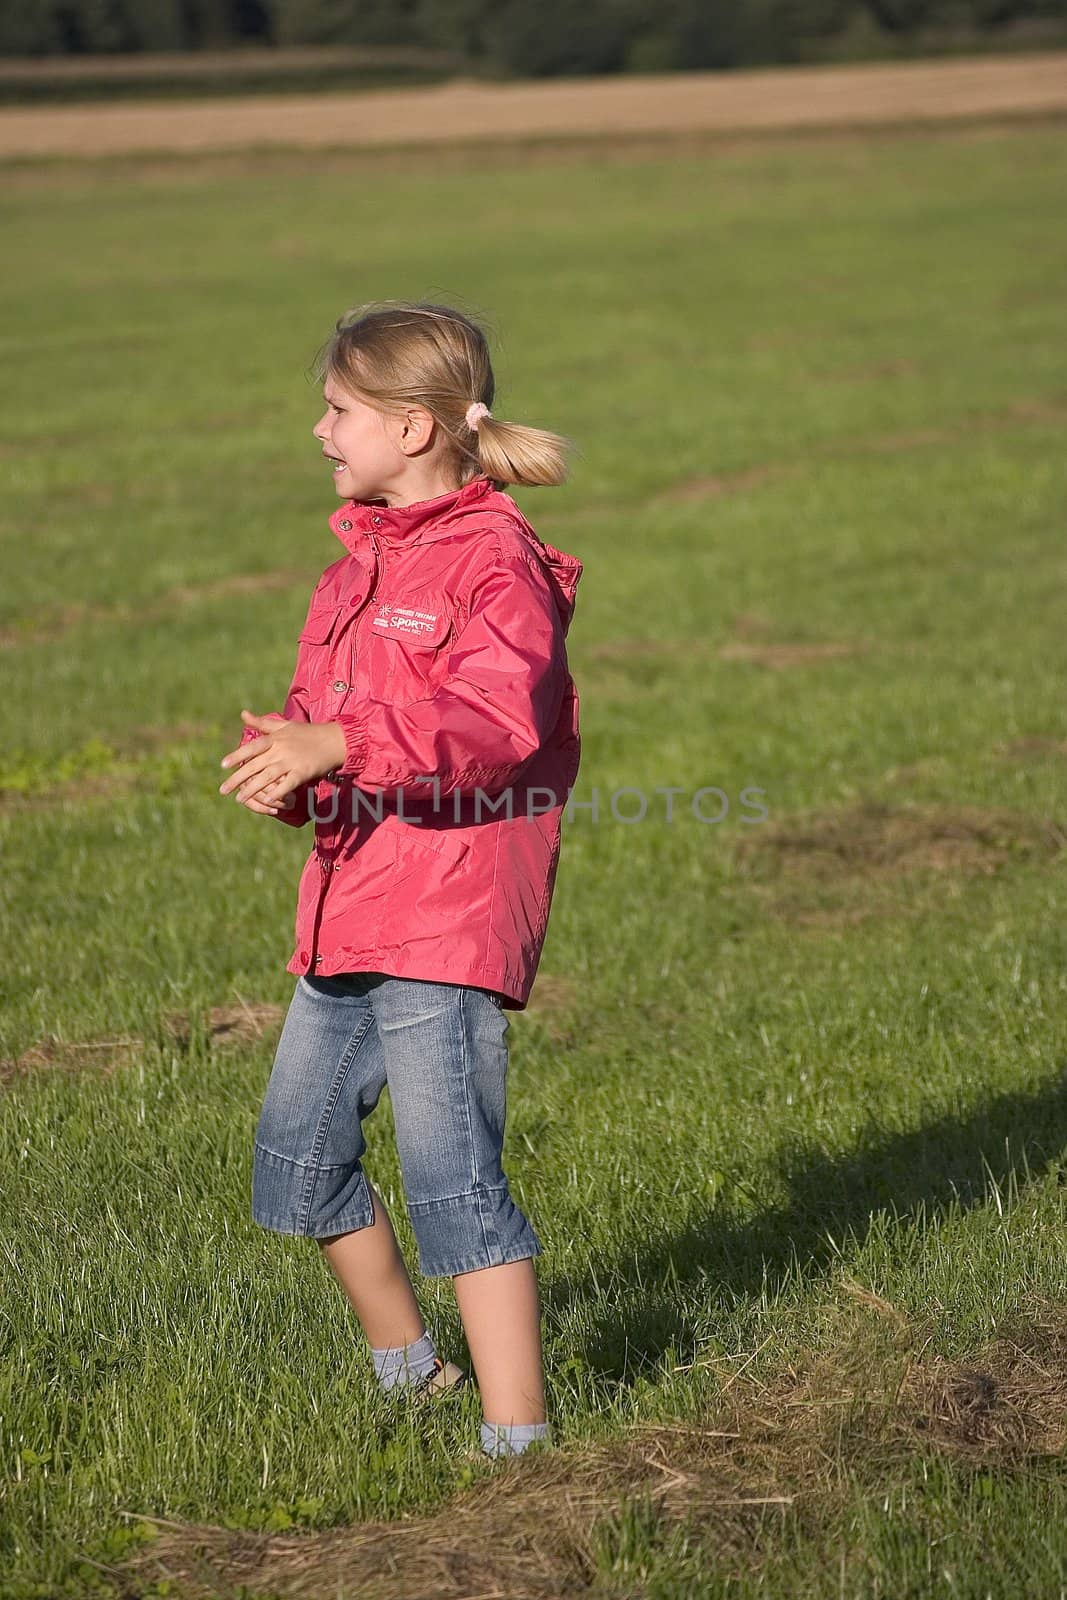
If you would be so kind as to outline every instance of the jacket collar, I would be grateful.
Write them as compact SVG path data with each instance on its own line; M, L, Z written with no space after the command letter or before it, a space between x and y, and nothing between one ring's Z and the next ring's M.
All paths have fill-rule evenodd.
M435 536L432 531L442 519L447 523L451 513L476 507L494 492L491 478L481 473L460 488L429 499L396 508L370 501L350 499L335 510L329 519L329 526L350 552L369 534L390 541L406 541Z

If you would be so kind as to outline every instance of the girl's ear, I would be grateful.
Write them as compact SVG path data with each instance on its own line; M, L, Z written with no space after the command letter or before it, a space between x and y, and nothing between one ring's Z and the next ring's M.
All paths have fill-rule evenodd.
M412 451L423 448L429 440L435 420L428 411L421 407L408 407L402 415L399 439L400 447L406 451Z

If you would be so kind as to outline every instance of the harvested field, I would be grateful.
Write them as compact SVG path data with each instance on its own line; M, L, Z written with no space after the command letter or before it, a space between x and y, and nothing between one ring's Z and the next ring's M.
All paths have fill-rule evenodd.
M686 73L507 84L454 80L435 87L328 96L266 96L248 100L124 104L101 107L11 108L0 110L0 156L94 156L147 152L201 152L255 147L354 148L584 137L749 132L828 127L871 127L907 123L1058 114L1067 112L1067 54L1053 53L1002 58L784 69L731 73Z

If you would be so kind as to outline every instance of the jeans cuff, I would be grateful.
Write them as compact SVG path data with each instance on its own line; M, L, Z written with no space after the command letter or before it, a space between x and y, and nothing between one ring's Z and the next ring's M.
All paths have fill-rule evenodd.
M513 1201L506 1183L494 1187L482 1186L468 1193L439 1200L408 1201L407 1208L418 1248L420 1273L427 1277L451 1276L542 1254L542 1245L529 1221Z

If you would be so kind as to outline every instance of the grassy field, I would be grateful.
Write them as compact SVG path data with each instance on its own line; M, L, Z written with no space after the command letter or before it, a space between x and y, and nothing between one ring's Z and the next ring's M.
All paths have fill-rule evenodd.
M1054 126L891 137L819 137L560 160L481 146L465 166L325 156L13 170L5 191L0 807L5 941L0 1108L0 1593L8 1600L91 1596L710 1596L1061 1597L1067 1584L1067 1168L1067 636L1063 624L1067 310L1064 133ZM218 797L219 759L240 737L239 709L280 707L310 586L341 550L325 523L336 499L310 430L320 411L308 364L342 309L376 295L458 302L497 331L498 413L559 429L582 444L567 486L515 495L542 536L584 560L570 659L583 701L582 810L568 822L549 938L530 1010L512 1018L506 1171L539 1232L550 1414L561 1448L485 1468L456 1462L477 1437L477 1395L421 1420L378 1395L360 1331L314 1246L258 1231L248 1215L253 1130L284 1005L296 882L309 840ZM367 1164L414 1263L386 1095ZM414 1279L439 1349L467 1359L450 1282ZM730 797L723 822L700 822L689 801L705 785ZM609 797L625 786L649 797L643 821L616 821ZM762 789L767 821L743 821L742 788ZM659 785L681 789L669 823Z

